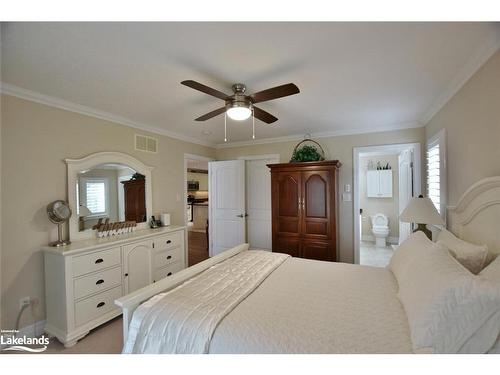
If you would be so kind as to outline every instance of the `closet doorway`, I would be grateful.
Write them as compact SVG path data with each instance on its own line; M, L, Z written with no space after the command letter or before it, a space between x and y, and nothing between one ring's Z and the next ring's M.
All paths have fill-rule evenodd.
M209 178L210 204L209 213L211 225L209 233L210 243L210 257L244 242L249 243L251 249L272 250L271 201L271 175L267 164L279 163L279 155L273 154L271 155L243 156L235 160L213 162L209 163Z

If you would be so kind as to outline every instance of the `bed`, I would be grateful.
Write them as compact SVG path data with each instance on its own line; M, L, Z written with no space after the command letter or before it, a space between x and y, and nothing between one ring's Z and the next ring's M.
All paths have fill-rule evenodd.
M292 258L286 255L248 249L248 245L243 244L158 282L115 301L123 310L124 353L403 353L428 352L414 350L408 313L398 297L398 281L390 269ZM500 241L498 228L490 223L500 222L500 176L478 181L467 191L455 206L448 208L448 226L457 236L471 242L486 243L491 252L500 252ZM490 348L490 353L499 350L500 342Z

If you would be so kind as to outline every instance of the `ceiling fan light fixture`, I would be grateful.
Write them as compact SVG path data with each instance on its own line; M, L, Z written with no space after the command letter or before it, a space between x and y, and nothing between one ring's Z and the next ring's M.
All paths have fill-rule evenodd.
M234 102L232 103L228 103L227 108L227 115L232 119L238 121L242 121L247 119L252 115L252 111L249 104L245 102Z

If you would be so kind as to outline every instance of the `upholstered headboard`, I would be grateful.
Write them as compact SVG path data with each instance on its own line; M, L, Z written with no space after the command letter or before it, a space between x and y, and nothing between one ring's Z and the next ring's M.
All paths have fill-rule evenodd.
M490 252L494 254L500 254L500 176L496 176L483 179L474 184L464 193L455 206L448 206L448 228L456 235L465 241L477 244L486 244Z

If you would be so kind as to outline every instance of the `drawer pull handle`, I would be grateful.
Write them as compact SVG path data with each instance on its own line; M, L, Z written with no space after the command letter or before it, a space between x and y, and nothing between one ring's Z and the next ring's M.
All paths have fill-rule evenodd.
M95 264L99 264L103 262L103 260L104 259L100 258L96 260L95 263Z
M105 302L102 302L98 303L96 307L99 308L105 305Z
M170 240L167 240L166 243L169 244L173 241Z
M167 256L167 260L171 259L172 257L173 256L169 255Z
M102 284L104 281L103 279L100 279L96 281L96 285Z
M172 275L172 272L169 272L167 275L167 277Z

